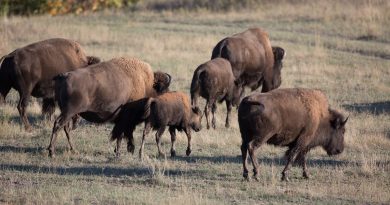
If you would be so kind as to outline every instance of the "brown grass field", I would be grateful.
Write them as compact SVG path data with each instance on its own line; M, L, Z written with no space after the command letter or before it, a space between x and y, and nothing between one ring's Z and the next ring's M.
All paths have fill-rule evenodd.
M204 130L193 134L193 151L190 157L185 157L186 138L184 133L178 134L177 151L178 157L162 159L158 157L153 133L148 136L145 149L147 157L141 162L137 154L131 155L122 147L121 158L114 157L114 143L108 142L112 124L95 125L82 121L78 129L71 132L78 153L68 153L66 138L62 131L58 138L56 159L49 158L47 150L53 122L44 123L40 114L40 101L33 99L27 111L34 128L32 133L25 132L21 127L16 106L18 95L14 90L7 98L7 104L0 106L0 204L390 204L390 1L348 0L341 1L323 0L292 4L285 1L273 4L269 3L256 9L214 13L206 10L190 12L184 10L159 12L139 11L130 13L120 12L107 12L85 15L18 17L0 17L0 57L17 48L36 41L56 37L64 37L79 41L89 55L96 55L105 60L124 55L137 57L151 64L154 70L162 70L174 76L171 89L188 92L193 72L197 66L210 58L212 49L221 38L255 26L262 27L269 32L272 45L282 46L287 52L282 73L282 87L304 87L321 89L327 95L332 106L350 115L346 135L346 149L341 155L329 158L321 148L310 151L308 158L308 167L312 178L308 180L302 179L300 167L292 167L290 183L279 181L284 164L283 156L285 148L264 145L256 154L260 163L260 182L243 180L240 153L241 139L237 121L237 110L233 110L231 128L224 129L225 105L218 105L217 130ZM138 150L143 126L139 126L135 132L136 150ZM167 131L163 137L163 146L168 153L171 140Z

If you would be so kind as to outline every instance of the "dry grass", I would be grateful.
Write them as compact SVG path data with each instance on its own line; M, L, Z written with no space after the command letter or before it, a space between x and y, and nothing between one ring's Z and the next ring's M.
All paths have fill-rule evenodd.
M0 19L0 56L9 53L14 49L32 42L53 37L73 38L81 43L89 55L99 56L106 60L116 56L127 55L138 57L150 63L154 69L169 72L174 77L172 89L188 92L192 74L196 67L210 58L213 46L224 37L253 26L261 26L270 32L272 44L285 48L287 55L284 63L282 87L300 87L319 88L327 94L332 105L351 115L346 136L346 149L343 154L330 159L322 149L315 149L309 155L309 170L312 176L310 180L302 180L300 168L293 168L291 174L292 182L286 183L279 181L284 162L280 159L285 149L264 145L257 154L261 165L260 182L242 182L242 169L239 146L241 142L235 109L232 115L232 128L224 129L225 105L218 105L217 130L204 130L193 134L193 152L190 157L185 157L186 138L184 134L178 134L177 159L156 159L157 148L152 134L147 140L145 150L147 158L140 162L137 155L126 154L123 147L121 158L114 158L113 145L108 140L112 125L95 125L84 122L72 133L78 154L68 152L66 139L63 133L58 136L57 158L49 159L45 149L48 145L52 125L41 122L39 101L34 101L29 107L28 112L34 126L33 133L26 133L20 126L16 105L18 97L14 91L7 99L7 104L0 107L0 203L15 204L186 204L388 204L390 200L390 55L389 1L299 1L295 4L280 0L283 4L266 3L256 11L217 13L202 10L196 13L183 11L165 11L158 13L143 12L111 14L105 13L83 16L62 16L56 17L42 16L26 18L18 17ZM163 137L163 146L168 153L170 136L166 132ZM137 149L139 148L142 126L135 132Z

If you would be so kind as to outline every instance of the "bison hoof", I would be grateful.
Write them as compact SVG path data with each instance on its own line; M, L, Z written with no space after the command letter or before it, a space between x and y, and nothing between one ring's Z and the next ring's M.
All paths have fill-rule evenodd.
M158 153L158 157L161 158L165 158L166 157L164 153Z
M135 148L135 146L133 145L128 145L127 147L127 151L133 154L134 154Z
M206 129L210 129L210 126L209 125L205 126L208 128Z
M186 151L186 156L189 156L191 153L191 149L188 148Z
M304 171L303 176L305 179L309 179L310 177L310 175L305 172Z
M171 150L171 157L176 157L176 151L175 150Z
M244 180L249 182L250 180L248 173L249 172L244 172L243 174Z
M49 154L47 155L51 158L54 158L55 156L54 152L51 150L49 150Z
M282 176L281 180L284 181L289 182L290 181L288 177L284 174L282 174Z
M225 125L226 128L229 128L230 126L229 122L228 124L227 122Z
M32 131L32 127L30 125L26 125L28 126L25 126L25 131L31 133Z

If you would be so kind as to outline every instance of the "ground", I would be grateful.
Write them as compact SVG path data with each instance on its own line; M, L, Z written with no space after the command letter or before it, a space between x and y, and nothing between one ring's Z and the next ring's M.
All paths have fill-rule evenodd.
M272 45L283 47L287 51L282 72L282 87L303 87L320 89L328 96L331 106L340 110L350 116L347 126L345 151L339 156L329 158L321 148L310 151L308 158L308 167L312 179L303 180L300 167L294 167L291 171L291 182L280 182L285 148L265 145L258 150L257 155L260 162L260 181L243 181L240 146L241 141L237 120L237 110L233 110L231 128L224 128L226 109L224 104L218 105L217 130L204 130L193 134L193 151L190 157L185 157L186 139L184 132L178 135L177 158L157 159L157 150L153 133L148 136L145 148L146 156L143 161L138 159L138 154L130 155L123 145L120 158L114 156L114 144L108 140L112 124L97 125L82 121L79 127L71 133L78 153L68 152L65 134L61 133L58 138L56 159L49 158L47 150L53 122L46 123L41 120L39 100L33 100L28 109L29 118L33 125L33 133L24 132L16 107L18 96L14 90L8 97L6 104L0 106L0 203L11 204L226 204L390 204L390 32L389 1L365 1L356 5L353 1L322 1L317 4L271 4L254 11L235 11L220 13L205 11L149 12L117 13L105 12L94 14L75 16L2 17L0 21L0 55L4 55L17 48L36 41L56 37L72 38L82 44L88 55L100 56L104 61L119 56L134 56L150 63L154 70L160 70L170 73L173 77L171 89L188 93L193 72L197 66L209 60L214 46L222 38L255 26L261 27L268 31ZM137 154L143 126L139 126L135 133ZM164 148L169 154L170 138L167 131L163 137Z

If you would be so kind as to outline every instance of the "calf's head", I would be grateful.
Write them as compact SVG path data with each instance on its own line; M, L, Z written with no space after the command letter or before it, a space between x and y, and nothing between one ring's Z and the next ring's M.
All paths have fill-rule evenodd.
M202 114L201 110L197 107L192 107L191 110L190 121L190 125L193 130L197 132L201 130L202 128L201 124Z
M153 87L159 95L160 94L169 91L169 88L172 78L168 73L164 73L159 71L158 72L154 72L154 80Z
M328 142L324 145L324 149L325 149L328 155L334 155L342 153L344 149L344 141L345 125L348 120L348 117L344 117L341 113L335 110L329 109L330 117L329 125L328 129L330 129Z

